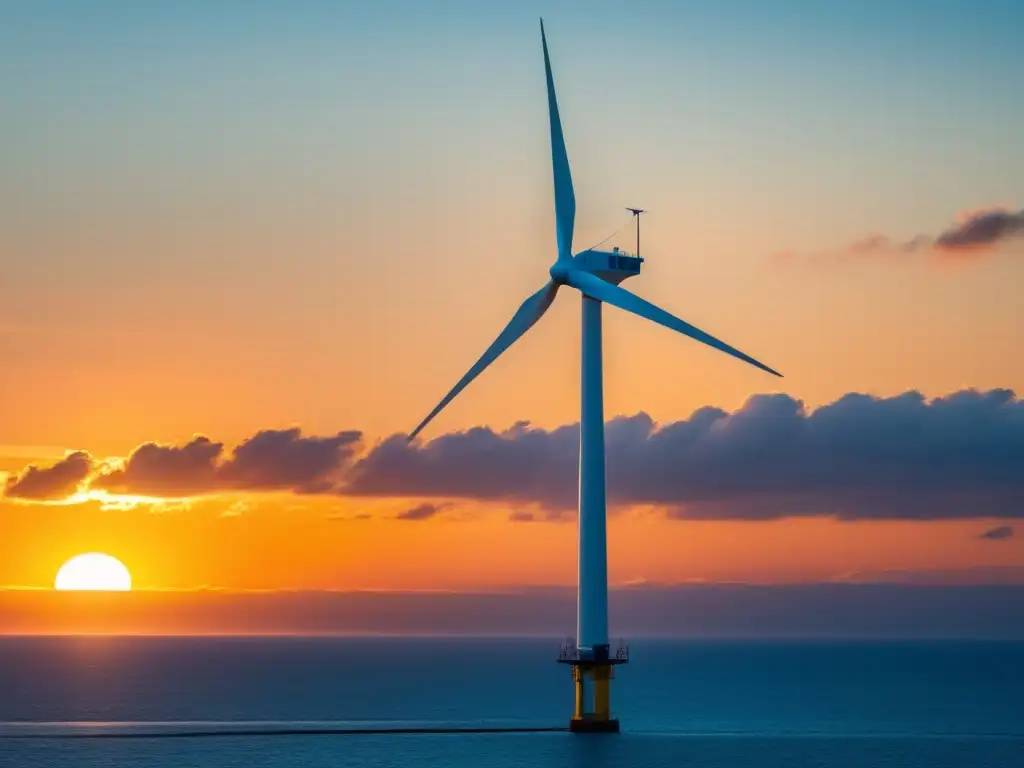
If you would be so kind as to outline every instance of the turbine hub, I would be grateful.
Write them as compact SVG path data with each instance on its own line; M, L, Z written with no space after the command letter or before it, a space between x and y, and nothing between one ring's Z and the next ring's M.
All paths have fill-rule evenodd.
M558 261L549 269L549 274L553 282L558 285L563 285L567 283L568 274L572 268L569 263L562 261Z

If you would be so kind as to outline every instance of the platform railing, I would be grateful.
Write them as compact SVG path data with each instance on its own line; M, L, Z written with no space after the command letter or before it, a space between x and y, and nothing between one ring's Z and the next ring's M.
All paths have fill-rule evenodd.
M580 650L576 643L575 639L567 638L560 646L559 650L558 661L564 663L571 663L580 661L585 659L581 657ZM629 646L621 638L610 643L609 648L609 660L620 663L624 663L628 662L629 654Z

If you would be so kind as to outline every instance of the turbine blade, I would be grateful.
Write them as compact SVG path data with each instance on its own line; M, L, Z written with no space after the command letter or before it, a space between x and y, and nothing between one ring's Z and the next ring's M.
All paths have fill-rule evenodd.
M664 310L621 287L607 282L592 274L578 269L568 271L567 280L568 284L576 288L586 295L662 325L728 354L776 376L783 376L771 368L705 332L681 320Z
M572 180L556 97L553 77L543 23L541 19L542 42L544 57L548 100L556 219L556 230L558 250L558 261L571 259L575 212L575 199Z
M502 332L473 366L419 425L413 430L408 439L413 440L436 415L471 382L538 321L550 306L559 288L554 282L548 282L544 287L524 301L522 305Z

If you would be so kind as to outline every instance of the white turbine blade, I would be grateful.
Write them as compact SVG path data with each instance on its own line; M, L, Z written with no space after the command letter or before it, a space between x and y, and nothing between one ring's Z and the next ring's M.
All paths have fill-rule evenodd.
M541 19L542 42L545 65L548 100L556 218L556 229L559 261L563 261L571 258L575 211L575 199L571 175L555 92L555 88L543 24Z
M586 295L660 324L737 358L776 376L782 377L780 373L701 330L681 320L664 310L621 287L607 282L592 274L578 269L568 271L567 279L568 284L576 288Z
M559 286L550 281L544 287L524 301L520 308L502 332L467 373L459 381L445 397L413 431L409 436L410 441L452 400L473 380L538 321L550 306L556 295Z

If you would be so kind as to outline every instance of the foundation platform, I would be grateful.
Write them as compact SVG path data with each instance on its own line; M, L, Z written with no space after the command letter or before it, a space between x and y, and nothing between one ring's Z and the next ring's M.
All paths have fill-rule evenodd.
M613 650L610 645L601 645L590 648L580 648L570 641L563 644L560 650L558 662L572 667L575 695L575 710L569 726L570 731L577 733L618 733L620 729L618 720L612 716L610 704L610 682L614 677L614 667L628 663L628 647L620 642Z

